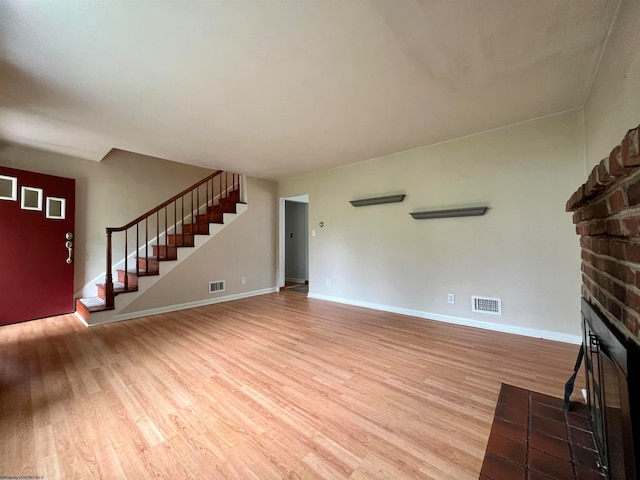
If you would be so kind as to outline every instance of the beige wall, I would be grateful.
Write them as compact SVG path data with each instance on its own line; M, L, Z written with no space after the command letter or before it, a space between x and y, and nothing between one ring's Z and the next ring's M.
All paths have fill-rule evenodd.
M582 112L577 110L437 145L375 159L341 168L283 181L279 184L279 195L283 197L309 193L309 229L316 229L316 237L310 236L310 293L352 303L373 304L437 316L500 324L509 329L530 329L572 335L579 335L580 257L578 241L570 216L563 211L569 196L584 179ZM491 207L486 216L414 221L408 212L482 204ZM471 295L502 297L503 317L471 313ZM393 194L407 193L404 203L355 208L347 202L352 199ZM456 294L456 304L447 304L447 292Z
M117 227L125 224L209 174L209 170L146 156L114 150L101 162L95 162L20 146L0 144L0 165L76 179L75 281L76 291L105 271L105 226Z
M619 144L627 131L640 123L640 1L622 0L619 12L596 76L588 99L585 105L586 156L588 171L603 158L608 156L613 147Z
M124 314L160 308L168 306L210 300L220 297L244 294L276 287L276 239L277 212L276 183L248 177L247 194L248 210L177 266L123 310ZM208 294L208 282L225 280L225 291L215 294ZM246 284L240 283L243 275L246 279Z

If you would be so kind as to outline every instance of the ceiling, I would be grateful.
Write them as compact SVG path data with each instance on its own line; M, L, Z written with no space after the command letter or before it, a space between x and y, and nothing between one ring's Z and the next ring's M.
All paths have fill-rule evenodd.
M227 0L189 1L139 0L1 0L0 5L0 140L100 161L110 149L116 148L195 165L226 169L259 177L277 179L312 172L447 140L583 106L620 1L514 0Z

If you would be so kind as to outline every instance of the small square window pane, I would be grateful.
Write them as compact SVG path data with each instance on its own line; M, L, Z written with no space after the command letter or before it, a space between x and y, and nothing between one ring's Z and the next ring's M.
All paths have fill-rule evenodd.
M47 197L46 210L46 217L53 219L64 219L65 217L66 200L63 198Z
M17 178L13 177L0 175L0 200L10 200L15 201L17 198Z
M23 186L21 189L21 208L25 210L35 210L42 211L42 200L43 190L38 188L32 187L27 187Z

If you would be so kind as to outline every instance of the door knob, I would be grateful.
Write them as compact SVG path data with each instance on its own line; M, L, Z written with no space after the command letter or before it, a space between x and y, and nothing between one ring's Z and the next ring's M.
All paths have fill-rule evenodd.
M66 259L66 263L69 264L73 263L72 262L72 256L73 244L71 241L67 241L65 244L65 245L68 250L68 258Z

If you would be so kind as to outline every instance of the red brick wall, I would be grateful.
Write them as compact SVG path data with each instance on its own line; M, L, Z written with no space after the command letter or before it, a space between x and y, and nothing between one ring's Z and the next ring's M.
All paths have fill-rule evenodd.
M640 126L628 132L619 146L614 148L609 156L594 167L587 180L571 197L567 203L566 210L573 212L573 219L582 249L582 295L608 317L626 334L640 340L640 137Z

